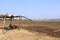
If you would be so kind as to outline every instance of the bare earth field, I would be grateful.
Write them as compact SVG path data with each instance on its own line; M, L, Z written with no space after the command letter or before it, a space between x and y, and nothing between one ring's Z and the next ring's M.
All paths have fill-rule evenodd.
M19 29L10 30L4 34L2 34L1 28L0 30L0 40L60 40L60 22L47 22L33 21L20 21L20 31L17 30ZM14 24L18 25L19 23L19 21L13 21L13 25ZM2 27L3 24L1 20L0 23L0 27ZM8 26L9 22L8 20L6 23L6 26Z

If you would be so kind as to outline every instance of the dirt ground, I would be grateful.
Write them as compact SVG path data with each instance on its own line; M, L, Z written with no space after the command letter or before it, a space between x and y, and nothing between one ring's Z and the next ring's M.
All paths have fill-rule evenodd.
M16 28L15 30L11 30L4 34L3 34L0 32L0 40L60 40L60 38L56 38L56 37L45 36L37 33L35 32L30 32L28 30L20 29L20 31L18 31ZM0 30L1 31L1 30Z
M0 40L38 40L38 36L34 33L29 32L26 30L22 30L22 29L19 31L15 29L16 30L11 30L4 34L0 33ZM0 29L0 31L1 31L1 30Z
M20 29L22 30L18 31L17 29L8 31L7 33L3 34L2 34L0 29L0 40L60 40L60 22L47 22L33 21L20 21ZM15 21L12 23L18 25L19 23L19 21ZM9 22L8 20L6 23L6 26L8 26ZM2 23L3 24L1 20L0 22L0 26L2 27Z

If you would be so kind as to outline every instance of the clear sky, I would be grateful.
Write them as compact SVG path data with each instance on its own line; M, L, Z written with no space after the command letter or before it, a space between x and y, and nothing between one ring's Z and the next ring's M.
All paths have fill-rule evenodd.
M0 0L0 14L7 13L17 15L22 15L32 19L50 19L54 18L54 19L56 18L60 18L60 0Z

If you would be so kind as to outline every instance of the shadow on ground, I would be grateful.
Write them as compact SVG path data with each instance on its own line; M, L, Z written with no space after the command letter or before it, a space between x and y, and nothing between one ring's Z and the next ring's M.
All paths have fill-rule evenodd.
M48 35L54 37L59 37L60 39L60 31L58 31L55 30L59 30L57 29L48 28L44 26L27 26L25 27L21 27L23 28L30 31L34 31L40 33L45 33L45 35ZM55 32L53 31L57 31L56 32Z

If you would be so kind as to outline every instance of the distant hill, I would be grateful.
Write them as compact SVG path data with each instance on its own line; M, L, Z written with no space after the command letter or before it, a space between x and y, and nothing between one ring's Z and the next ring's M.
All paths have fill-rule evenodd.
M54 22L60 22L60 19L32 19L35 21L43 21Z

